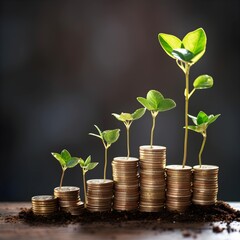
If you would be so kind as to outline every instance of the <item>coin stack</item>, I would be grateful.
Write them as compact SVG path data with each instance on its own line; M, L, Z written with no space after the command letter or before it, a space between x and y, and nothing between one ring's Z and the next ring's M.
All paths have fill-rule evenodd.
M55 197L51 195L42 195L38 196L33 196L31 200L32 200L32 209L34 214L39 215L48 216L52 214L57 211L58 211L58 199Z
M210 205L215 204L217 200L218 186L218 174L219 168L218 166L208 165L202 165L201 167L198 165L193 167L193 197L192 201L194 204L201 205Z
M99 212L110 211L112 206L113 190L113 181L111 180L105 179L107 180L101 179L93 179L87 181L87 203L86 205L88 210L92 212Z
M84 208L84 203L81 201L80 196L80 188L72 186L64 186L62 187L56 187L54 190L54 194L59 200L60 209L63 211L72 213L70 214L72 215L79 215L83 212Z
M166 163L166 147L162 146L140 146L140 205L140 211L145 212L155 212L159 211L164 207L165 195L166 182L165 181L165 170L164 170Z
M130 158L124 157L116 157L112 162L113 175L114 187L114 202L113 207L115 210L122 211L129 211L138 209L139 199L139 185L138 162L139 162L138 158L128 157Z
M185 166L183 169L182 165L168 165L167 167L166 165L167 181L167 182L166 205L168 209L168 210L173 211L184 212L191 204L191 190L192 172L192 168L189 166Z

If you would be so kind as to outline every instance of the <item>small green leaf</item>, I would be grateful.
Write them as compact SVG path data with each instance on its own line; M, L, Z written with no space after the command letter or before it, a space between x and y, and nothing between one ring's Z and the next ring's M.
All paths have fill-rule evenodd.
M182 43L180 39L173 35L163 33L159 33L161 34L158 34L158 38L159 42L163 49L170 57L175 58L172 54L173 49L177 49L182 47L181 46Z
M184 46L184 48L188 50L194 54L194 58L192 60L193 63L195 63L202 57L205 52L206 47L207 39L205 31L201 28L199 28L195 30L191 32L190 32L183 38L182 42Z
M132 116L133 120L135 120L139 119L145 114L146 110L146 108L141 108L137 109L133 114L132 112Z
M91 161L91 156L92 155L88 156L89 157L85 160L84 165L85 166L87 166Z
M81 165L82 169L85 165L85 163L83 159L81 157L79 160L80 167Z
M155 109L157 108L159 103L164 99L163 95L158 91L154 90L150 90L147 94L147 98L148 102L154 103L153 104L153 105Z
M129 113L121 113L120 116L120 118L124 120L125 121L132 121L133 119L131 114Z
M197 117L193 116L189 114L188 115L192 120L195 125L197 125Z
M213 85L213 78L211 76L204 74L206 75L202 75L196 78L194 81L193 85L195 89L204 89L211 88Z
M87 169L88 171L94 169L98 164L98 162L91 162L93 163L89 163L86 167L86 171Z
M63 151L62 149L61 156L65 161L66 163L71 159L71 155L65 148Z
M207 123L208 122L208 118L207 114L202 111L200 111L197 116L197 124L199 125L203 123Z
M125 120L121 118L122 117L118 114L114 113L111 114L118 120L124 122Z
M150 102L146 99L142 97L137 97L138 102L139 102L146 108L150 111L156 110L155 109L155 107L152 102Z
M174 49L172 52L172 54L175 58L185 62L191 62L192 58L193 60L194 54L190 51L189 50L182 48L178 48L180 49Z
M170 110L176 107L176 103L171 99L164 99L160 102L159 103L157 109L161 112Z
M115 129L113 130L107 130L102 132L103 139L108 143L106 144L111 144L117 141L119 137L120 133L120 129Z
M64 160L60 154L58 153L56 153L52 152L51 154L53 155L55 159L57 159L62 167L65 167L66 165L65 161Z
M211 115L208 117L208 121L207 124L209 125L216 121L217 119L221 114L216 114L218 115L213 116L215 115Z
M79 159L76 157L72 157L67 163L66 167L68 168L72 168L76 166L79 162Z

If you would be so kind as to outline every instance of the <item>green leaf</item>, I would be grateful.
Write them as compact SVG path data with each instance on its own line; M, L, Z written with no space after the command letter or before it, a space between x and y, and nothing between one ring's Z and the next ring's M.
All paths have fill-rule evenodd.
M120 118L124 120L125 121L132 121L133 119L131 114L129 113L121 113L120 116Z
M202 75L196 78L194 81L193 85L195 89L204 89L211 88L213 85L213 78L211 76L204 74L206 75Z
M167 111L173 109L175 106L176 108L176 103L171 99L164 99L160 102L159 103L157 109L159 112Z
M205 52L206 47L207 39L205 31L201 28L199 28L195 30L191 32L190 32L183 38L182 42L184 46L184 48L188 50L194 54L194 58L192 60L193 63L195 63L202 57Z
M108 143L106 144L111 144L117 141L119 137L120 133L120 129L115 129L113 130L107 130L102 132L103 139Z
M139 119L145 114L146 110L146 108L141 108L137 109L133 114L132 112L132 116L133 120L135 120Z
M163 96L159 91L155 90L150 90L147 94L147 98L148 102L154 103L153 104L153 105L155 108L155 109L157 108L159 103L165 98Z
M83 159L81 157L79 160L80 167L81 165L82 169L85 165L85 163Z
M137 97L138 102L139 102L146 108L150 111L152 111L156 109L152 102L150 102L146 99L142 97Z
M79 162L79 159L76 157L72 157L67 163L66 167L68 168L72 168L76 166Z
M216 114L218 115L213 116L215 115L210 115L208 118L208 123L207 121L208 126L212 123L216 121L217 119L221 114Z
M193 60L194 54L192 52L186 49L182 48L177 48L179 49L174 49L172 52L172 54L175 58L185 62L191 62L192 58Z
M121 117L119 114L113 113L111 114L118 120L123 122L126 121L122 118Z
M64 160L60 154L58 153L56 153L52 152L51 154L53 155L55 159L57 159L62 167L65 167L66 165L65 161Z
M98 162L91 162L93 163L89 163L86 167L86 171L87 169L88 171L94 169L98 164Z
M64 160L66 163L71 159L71 155L65 148L63 151L62 149L61 156Z
M195 125L199 125L197 123L197 117L193 116L189 114L188 115L192 120Z
M200 111L197 116L197 124L199 125L203 123L207 123L208 122L208 118L207 114L202 111Z
M182 43L180 39L173 35L163 33L159 33L161 34L158 34L158 38L159 42L163 49L170 57L175 58L172 54L173 49L176 49L181 48Z
M88 156L89 157L85 160L84 165L85 166L87 166L91 161L91 156L92 155Z

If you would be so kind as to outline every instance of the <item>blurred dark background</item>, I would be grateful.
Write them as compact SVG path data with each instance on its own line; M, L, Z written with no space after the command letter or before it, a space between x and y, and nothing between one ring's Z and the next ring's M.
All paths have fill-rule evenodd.
M102 130L106 129L121 128L121 137L109 150L108 178L112 178L110 164L113 157L126 155L125 126L113 118L110 113L132 112L141 106L136 100L136 96L145 96L148 90L156 89L162 92L164 96L173 98L178 105L174 110L159 114L155 134L155 144L167 146L167 164L181 164L183 152L184 99L183 94L185 82L183 73L172 59L166 55L160 46L157 37L159 32L171 33L182 39L187 32L203 27L208 37L207 50L201 60L192 67L190 72L191 84L198 75L206 73L213 76L215 83L214 88L195 92L190 102L190 113L195 116L201 109L207 113L222 114L216 122L209 127L207 143L203 155L203 163L219 165L220 169L219 180L219 199L231 201L240 199L240 163L239 130L240 126L239 103L239 31L240 27L239 12L239 1L206 0L197 2L188 0L178 1L109 1L92 0L88 1L12 1L1 1L1 67L0 100L1 146L0 201L29 201L32 195L50 194L59 183L61 171L60 164L50 155L52 151L59 152L64 148L68 149L73 155L85 158L91 154L93 161L99 161L100 165L86 176L89 178L103 178L103 147L100 140L87 135L95 130L93 125L97 124ZM131 130L131 144L132 156L138 156L138 146L150 143L151 116L148 112L144 117L133 124ZM201 135L189 132L189 151L187 163L192 166L198 163L198 153L202 139ZM79 166L66 171L64 185L76 185L82 187L82 178Z

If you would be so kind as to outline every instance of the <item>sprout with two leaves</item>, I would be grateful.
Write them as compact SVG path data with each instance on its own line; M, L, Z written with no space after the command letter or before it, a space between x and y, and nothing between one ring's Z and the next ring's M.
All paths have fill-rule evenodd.
M200 111L197 116L197 117L189 115L188 115L192 120L195 125L192 125L188 126L188 129L202 134L203 138L203 139L199 154L199 163L201 169L202 163L202 153L206 142L207 136L207 129L209 125L216 121L220 114L215 115L215 116L211 114L211 115L208 116L207 114L202 111Z
M101 139L104 147L105 149L105 155L104 172L104 180L106 180L107 164L107 160L108 148L114 143L118 140L120 133L120 129L109 130L101 131L97 125L94 125L97 130L99 134L99 135L93 133L89 133L89 135L94 136Z
M79 158L75 157L72 157L70 153L65 149L60 153L56 153L52 152L51 154L58 160L62 168L62 173L60 183L60 189L62 186L63 180L66 169L75 167L79 162Z
M162 112L167 111L173 109L176 105L176 104L173 100L168 98L164 98L162 94L158 91L154 90L150 90L147 94L146 98L140 97L137 98L138 101L147 109L151 112L152 118L152 127L151 132L150 145L152 149L153 144L153 140L154 134L155 124L156 118L159 112Z
M85 161L81 158L79 158L79 162L80 166L82 169L83 179L84 193L84 197L85 201L84 202L84 206L86 207L87 194L86 191L86 180L85 176L87 172L94 169L98 164L98 162L91 162L91 156L90 157L89 155Z
M188 133L188 111L189 99L192 95L197 89L204 89L209 88L213 86L213 80L211 76L207 75L202 75L195 79L193 86L194 86L193 90L190 93L189 88L189 75L191 66L197 62L201 58L205 52L206 48L207 38L205 32L201 27L189 33L181 40L173 35L162 33L158 34L158 39L163 49L171 58L175 59L177 64L184 73L185 75L185 89L184 93L185 97L185 125L184 148L183 160L182 164L184 168L187 158Z
M144 114L146 110L145 108L139 108L141 109L137 109L134 113L123 113L123 112L120 114L112 113L113 116L118 120L124 123L125 127L126 127L127 137L127 158L131 157L130 156L130 127L133 121L141 118Z

